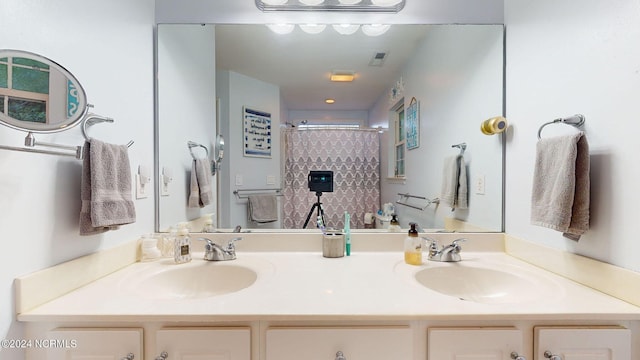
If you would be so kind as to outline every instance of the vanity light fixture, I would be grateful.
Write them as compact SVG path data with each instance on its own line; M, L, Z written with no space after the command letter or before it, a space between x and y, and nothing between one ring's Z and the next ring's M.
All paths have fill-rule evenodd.
M278 34L282 35L291 33L294 29L294 24L267 24L267 27L272 31L277 34Z
M326 24L300 24L299 26L301 30L302 30L306 33L311 34L318 34L322 32L326 28Z
M332 26L336 32L337 32L342 35L350 35L355 33L360 27L360 25L352 24L333 24Z
M358 12L389 13L397 13L404 8L406 0L255 0L256 7L263 12L288 11L303 11Z
M363 33L369 36L379 36L385 33L389 30L391 26L387 24L371 24L367 25L362 25L362 29Z
M355 73L353 72L341 71L333 71L329 79L333 82L352 82L355 78Z

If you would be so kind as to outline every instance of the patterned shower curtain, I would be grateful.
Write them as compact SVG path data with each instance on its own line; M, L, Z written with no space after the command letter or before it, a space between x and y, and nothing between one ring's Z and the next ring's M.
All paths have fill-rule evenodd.
M320 200L324 211L327 228L342 229L344 225L344 212L349 212L351 216L351 228L364 228L364 213L375 212L380 208L380 182L379 137L377 131L348 129L315 129L311 130L283 129L283 136L285 143L285 156L282 217L284 228L302 228L307 217L317 199L315 192L311 192L308 187L307 177L310 171L329 170L334 172L334 192L323 193ZM316 228L317 212L315 208L307 228Z

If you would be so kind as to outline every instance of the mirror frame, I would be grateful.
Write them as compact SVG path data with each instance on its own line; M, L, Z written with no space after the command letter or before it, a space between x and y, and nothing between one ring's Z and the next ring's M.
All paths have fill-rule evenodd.
M78 92L78 109L75 115L67 120L52 124L46 124L26 122L11 117L0 112L0 124L4 125L13 129L23 131L37 133L51 133L63 131L71 128L77 125L83 120L87 113L89 107L85 90L75 76L65 68L56 62L44 56L27 51L10 49L0 49L0 58L7 57L22 57L41 62L62 73L76 88Z

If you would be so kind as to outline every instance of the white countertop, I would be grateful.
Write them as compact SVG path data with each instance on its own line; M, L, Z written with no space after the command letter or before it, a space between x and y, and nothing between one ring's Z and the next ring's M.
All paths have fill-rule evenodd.
M157 321L280 320L425 320L431 319L470 320L526 319L543 320L557 319L630 320L640 319L640 308L551 273L499 252L462 252L463 261L459 264L428 262L419 267L404 264L402 252L357 252L348 257L338 258L323 258L320 252L238 252L237 260L225 262L207 262L202 259L202 253L195 253L192 263L175 265L169 258L143 263L135 263L58 298L18 315L20 321ZM414 273L424 268L443 266L467 266L475 264L525 273L530 277L542 279L554 285L554 290L527 301L495 304L466 301L430 290L417 283L413 277ZM169 268L196 266L224 266L228 264L248 267L256 270L258 277L254 284L237 292L205 298L159 299L152 294L140 294L135 284L147 273Z

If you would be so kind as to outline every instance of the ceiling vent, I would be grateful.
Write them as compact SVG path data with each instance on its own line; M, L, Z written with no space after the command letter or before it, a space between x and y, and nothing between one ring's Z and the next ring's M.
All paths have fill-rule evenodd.
M378 66L378 67L382 66L388 55L388 52L375 52L369 63L369 66Z

